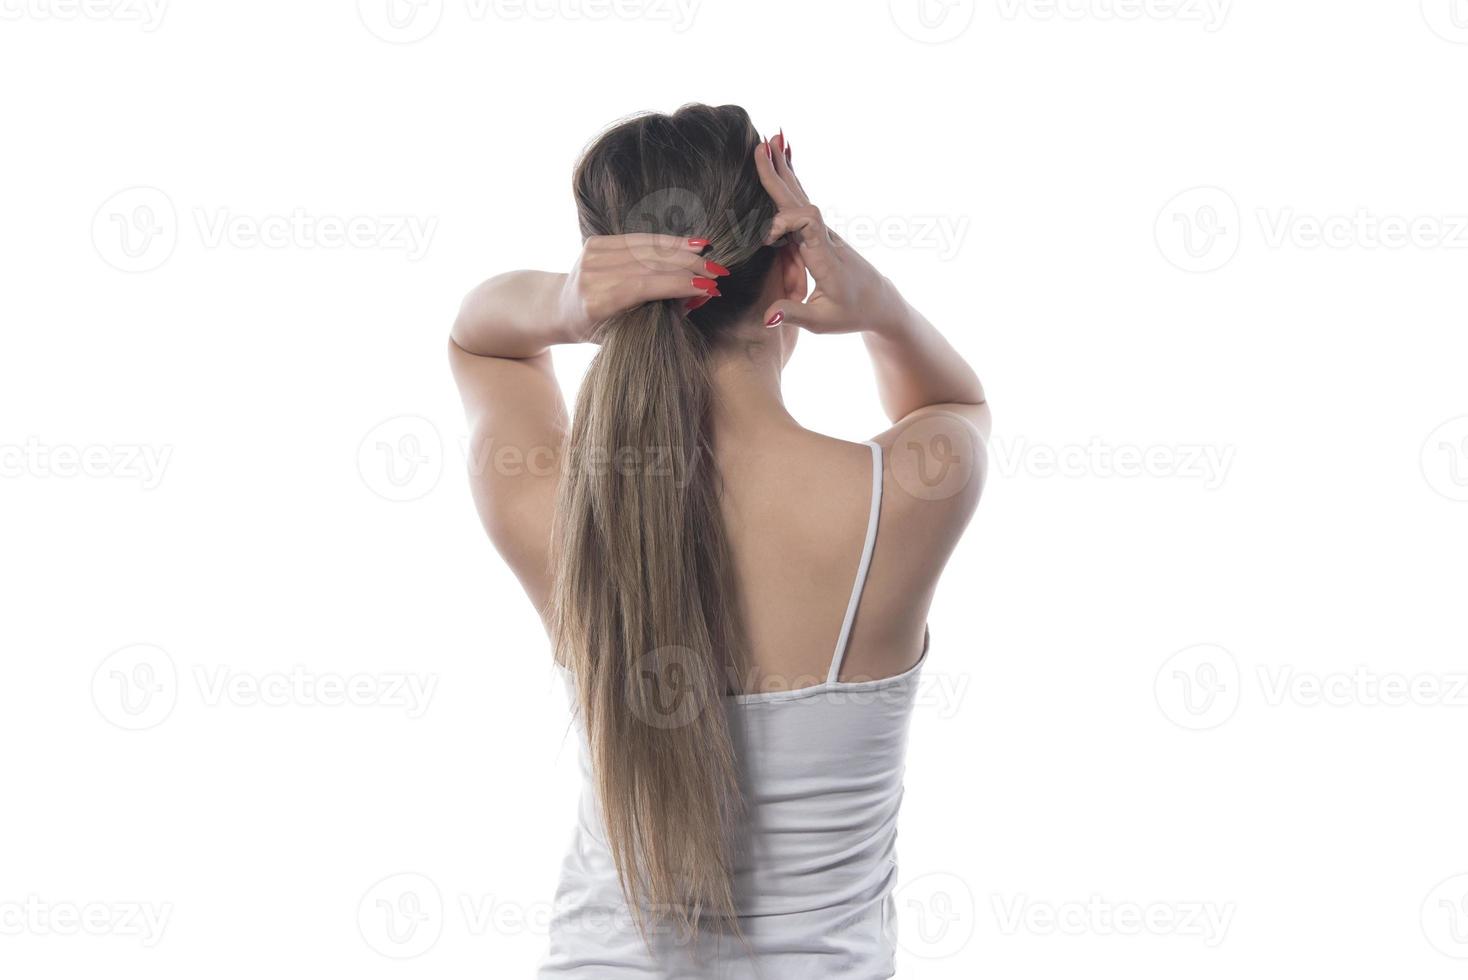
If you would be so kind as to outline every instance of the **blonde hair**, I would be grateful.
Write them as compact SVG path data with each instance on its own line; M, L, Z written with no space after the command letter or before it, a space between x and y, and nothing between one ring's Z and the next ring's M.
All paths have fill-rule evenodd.
M587 149L575 172L574 186L583 236L650 232L711 239L710 254L730 270L718 283L722 295L690 314L681 300L649 303L622 313L598 327L598 350L579 390L559 494L553 552L552 633L557 659L573 673L610 848L631 913L642 932L662 920L694 932L707 917L737 928L733 888L733 832L742 802L723 697L746 652L738 597L721 514L719 482L712 455L710 357L727 340L730 326L757 301L776 252L761 243L775 209L754 171L753 155L760 138L741 107L689 105L670 115L640 115L606 132Z

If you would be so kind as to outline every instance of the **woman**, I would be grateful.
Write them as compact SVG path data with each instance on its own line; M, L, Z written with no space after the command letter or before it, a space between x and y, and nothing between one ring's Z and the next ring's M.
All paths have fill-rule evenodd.
M569 274L515 271L484 282L464 300L449 350L480 458L526 462L475 466L474 497L491 539L542 614L574 695L586 785L575 839L564 865L543 978L705 977L870 978L893 976L895 833L909 714L926 643L925 618L939 575L978 501L988 408L973 370L891 284L823 224L796 175L784 135L763 142L740 107L687 106L672 115L643 115L610 129L587 150L573 178L584 248ZM801 331L863 334L892 428L861 445L806 431L785 411L779 381ZM569 424L548 349L583 341L599 344Z

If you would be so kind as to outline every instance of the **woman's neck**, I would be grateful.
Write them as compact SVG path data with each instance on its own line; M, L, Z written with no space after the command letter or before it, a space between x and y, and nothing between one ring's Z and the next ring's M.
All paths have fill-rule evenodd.
M773 333L746 339L737 335L729 346L715 355L710 364L710 375L714 398L713 420L716 441L748 442L781 430L798 430L800 426L785 408L781 388L781 373L784 357L779 333Z

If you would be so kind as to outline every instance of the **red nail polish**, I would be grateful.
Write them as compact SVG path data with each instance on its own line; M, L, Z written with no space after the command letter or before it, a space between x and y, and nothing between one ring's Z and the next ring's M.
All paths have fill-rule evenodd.
M722 295L721 291L717 288L709 289L709 297L718 297Z
M694 277L691 281L694 287L705 290L715 290L718 284L712 279L704 277Z
M693 297L687 301L684 307L690 312L696 310L709 301L711 296Z
M766 150L767 160L772 163L773 161L773 151L770 142L766 141L764 145Z
M781 127L778 131L776 139L778 140L783 153L785 146L785 139L783 135L783 128Z
M724 276L730 274L730 270L720 264L710 260L706 260L706 268L709 273L715 276Z
M784 142L785 157L788 165L793 162L793 156L791 148L788 142Z
M778 311L764 324L768 327L773 327L778 325L783 322L784 316L783 311Z
M687 242L689 247L697 250L701 250L705 248L710 244L710 240L703 238L690 238Z

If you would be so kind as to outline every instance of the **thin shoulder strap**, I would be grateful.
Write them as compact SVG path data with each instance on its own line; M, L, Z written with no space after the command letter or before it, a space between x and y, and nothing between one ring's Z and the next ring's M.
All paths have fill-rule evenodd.
M880 446L874 442L868 442L872 457L872 484L870 510L865 539L859 565L828 675L827 683L835 683L839 678L850 635L870 565L877 534L881 507L883 480L882 452Z

